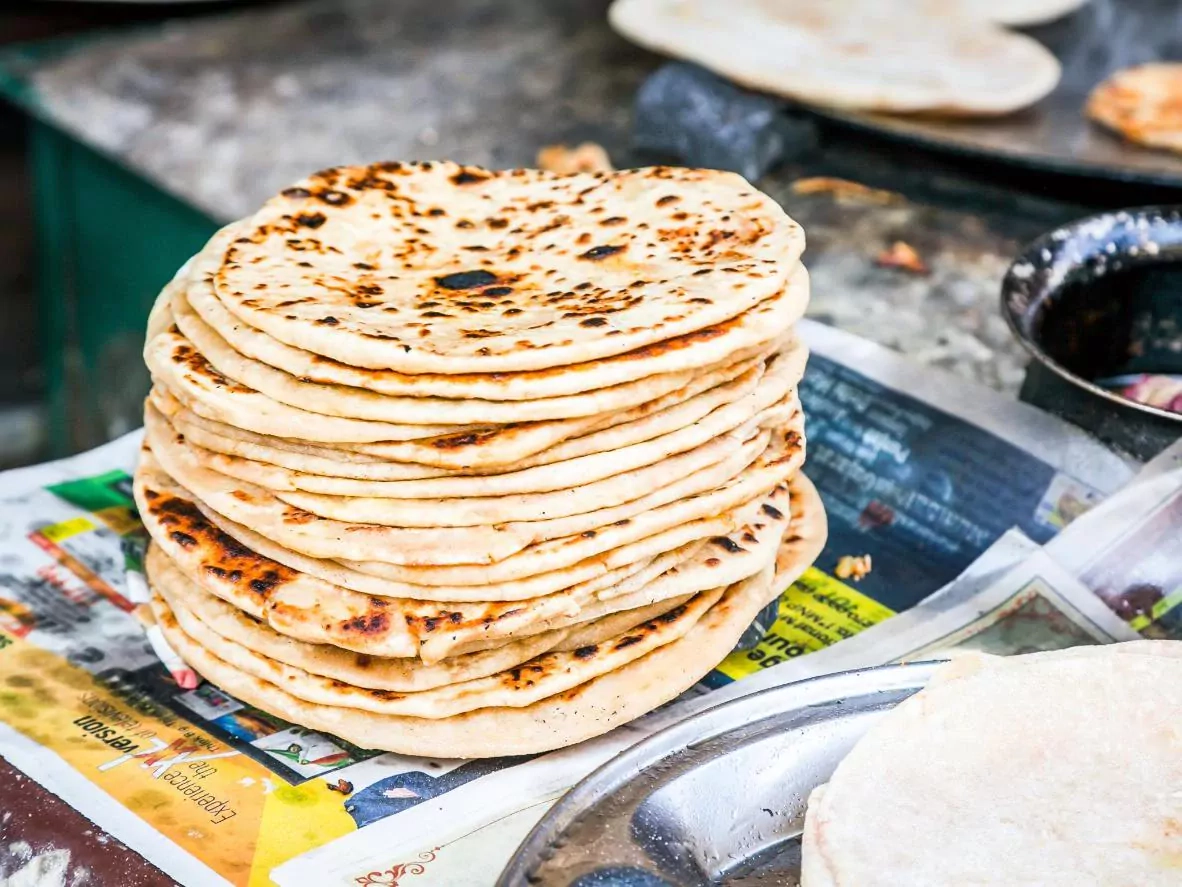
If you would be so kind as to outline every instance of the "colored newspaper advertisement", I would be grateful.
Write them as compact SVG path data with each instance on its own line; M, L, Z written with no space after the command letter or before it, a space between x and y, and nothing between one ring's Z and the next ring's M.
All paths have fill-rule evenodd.
M830 543L816 565L782 595L755 642L741 647L682 699L604 737L542 756L474 761L430 760L375 752L287 723L197 680L141 623L143 534L128 491L139 440L135 434L73 459L6 474L0 512L0 753L184 884L488 884L550 803L600 763L670 721L730 698L816 671L931 653L939 644L1008 650L1105 641L1142 630L1168 630L1174 586L1132 610L1109 607L1103 560L1066 592L1070 572L1042 573L980 613L981 630L968 631L964 608L984 607L983 563L1015 569L1079 515L1125 486L1133 468L1078 431L1022 404L918 367L865 341L811 323L803 328L814 355L800 392L810 421L808 472L820 490L830 518ZM906 634L935 624L932 613L953 613L943 634ZM871 570L847 575L840 563L851 556ZM1168 583L1165 567L1145 582ZM906 636L911 647L890 646Z

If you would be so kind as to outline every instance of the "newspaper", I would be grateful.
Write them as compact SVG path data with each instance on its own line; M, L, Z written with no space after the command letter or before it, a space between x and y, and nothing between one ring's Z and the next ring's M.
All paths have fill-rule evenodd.
M809 417L809 471L830 513L831 541L815 566L781 595L775 621L757 645L733 653L708 678L676 702L606 736L547 755L480 761L432 760L378 753L288 724L202 683L190 688L181 663L162 661L137 616L143 536L128 490L139 439L134 434L78 458L5 474L0 514L0 753L184 884L491 884L517 843L558 796L609 757L675 719L757 689L817 673L970 645L1006 651L1135 637L1140 624L1097 589L1113 583L1101 558L1076 579L1074 564L1050 552L1061 529L1132 481L1135 468L1081 432L1026 405L916 365L861 339L811 323L801 328L814 354L800 392ZM1161 464L1128 487L1139 503L1178 483L1178 472ZM842 555L871 555L874 570L858 583L835 578ZM1168 631L1169 589L1150 606L1146 631ZM1123 505L1119 515L1133 531L1141 511ZM1089 540L1117 538L1080 522Z

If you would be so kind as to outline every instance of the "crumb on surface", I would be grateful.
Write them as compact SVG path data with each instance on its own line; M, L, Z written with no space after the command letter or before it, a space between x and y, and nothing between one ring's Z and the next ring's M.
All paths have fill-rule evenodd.
M880 252L876 258L876 264L882 267L895 268L917 274L925 274L929 273L929 268L915 248L903 241L895 241L891 246Z
M817 176L798 179L791 186L792 193L801 195L822 194L830 194L839 202L847 202L868 203L878 205L887 205L903 202L904 198L896 192L875 188L853 181L836 177Z
M858 582L872 571L872 557L868 554L862 555L844 555L839 558L835 571L835 576L840 579L851 579Z

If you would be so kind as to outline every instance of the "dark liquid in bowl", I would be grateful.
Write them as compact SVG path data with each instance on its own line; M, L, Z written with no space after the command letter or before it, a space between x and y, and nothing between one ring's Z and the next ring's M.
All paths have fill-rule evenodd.
M1046 310L1037 337L1038 343L1052 359L1080 377L1090 380L1103 380L1130 374L1182 375L1182 269L1176 264L1162 264L1109 273L1086 282L1067 285Z

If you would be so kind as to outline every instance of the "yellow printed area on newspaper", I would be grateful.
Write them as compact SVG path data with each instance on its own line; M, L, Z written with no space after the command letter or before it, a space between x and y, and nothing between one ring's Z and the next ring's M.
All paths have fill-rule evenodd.
M1182 586L1153 604L1149 612L1141 614L1128 621L1128 625L1134 630L1143 633L1162 617L1175 608L1182 604Z
M355 824L324 780L316 779L292 787L281 783L267 768L146 698L119 693L57 655L8 634L0 633L0 719L45 748L51 749L98 788L236 886L271 885L268 873L274 866L355 829Z
M62 522L44 527L40 529L41 535L53 542L57 543L83 533L90 532L96 529L94 523L86 517L80 516Z
M778 618L758 646L752 650L732 653L717 669L734 681L804 654L818 650L849 637L894 615L894 611L816 568L809 568L780 598Z

